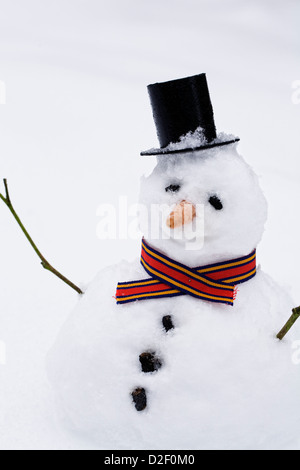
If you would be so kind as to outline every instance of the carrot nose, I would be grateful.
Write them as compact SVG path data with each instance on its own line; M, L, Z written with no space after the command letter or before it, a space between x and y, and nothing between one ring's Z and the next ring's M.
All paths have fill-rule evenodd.
M169 216L167 220L167 226L173 229L184 225L187 224L191 223L196 216L196 206L191 203L184 200L177 205L173 211Z

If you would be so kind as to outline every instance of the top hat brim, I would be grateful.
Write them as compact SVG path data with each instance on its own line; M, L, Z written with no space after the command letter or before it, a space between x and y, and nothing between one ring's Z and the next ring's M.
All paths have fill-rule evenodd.
M170 145L164 148L151 149L144 151L139 154L142 156L153 156L164 155L188 153L197 151L206 150L213 148L220 147L236 143L240 141L240 138L236 137L237 138L232 138L228 140L219 140L218 138L213 141L209 143L202 144L198 146L192 147L186 146L188 147L180 148L179 144L177 149L175 144L170 149Z

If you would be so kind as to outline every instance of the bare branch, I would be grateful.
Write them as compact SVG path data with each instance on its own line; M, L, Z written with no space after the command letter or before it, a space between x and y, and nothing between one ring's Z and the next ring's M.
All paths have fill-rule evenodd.
M7 179L3 179L4 183L6 196L5 198L0 192L0 198L7 206L14 217L25 236L39 258L40 258L42 266L47 270L51 272L69 286L73 289L79 294L83 294L82 290L70 281L64 276L54 268L51 265L45 258L39 250L26 229L20 219L13 207L10 197L8 187Z
M2 180L4 181L5 190L6 194L6 200L8 205L11 205L11 203L8 187L7 179Z
M284 338L289 331L300 316L300 307L296 307L298 308L294 308L293 311L292 315L282 329L277 335L277 338L281 340Z

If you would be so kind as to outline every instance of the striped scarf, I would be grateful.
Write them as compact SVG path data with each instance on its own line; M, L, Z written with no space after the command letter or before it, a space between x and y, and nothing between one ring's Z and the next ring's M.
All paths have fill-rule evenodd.
M151 276L149 279L118 283L116 297L117 304L123 304L139 300L143 300L156 298L173 297L187 294L199 299L231 305L233 305L236 295L236 285L247 281L256 275L256 250L247 256L225 262L194 268L190 268L169 258L152 248L143 239L142 246L141 263L147 273Z

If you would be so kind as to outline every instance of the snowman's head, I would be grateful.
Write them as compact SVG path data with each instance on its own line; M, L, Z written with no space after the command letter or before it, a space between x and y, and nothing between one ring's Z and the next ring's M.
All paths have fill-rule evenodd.
M258 244L262 236L267 215L267 204L259 185L258 179L251 168L238 153L235 144L208 150L181 154L165 155L158 157L157 165L150 176L142 179L140 201L145 210L141 219L141 229L150 244L168 256L187 265L194 266L220 261L249 254Z

